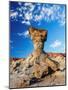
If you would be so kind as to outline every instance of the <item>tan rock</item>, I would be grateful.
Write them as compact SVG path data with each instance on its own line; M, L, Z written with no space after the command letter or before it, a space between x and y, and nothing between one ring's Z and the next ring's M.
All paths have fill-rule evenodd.
M50 76L50 77L48 76L44 78L46 78L45 81L47 80L47 84L45 84L45 86L48 85L53 85L53 82L51 83L50 84L51 80L53 81L53 79L57 74L57 77L62 76L64 78L64 77L61 72L62 71L58 72L57 71L58 69L63 70L65 68L65 64L64 57L56 56L56 54L54 58L48 57L50 56L43 51L44 45L44 41L48 40L47 39L47 31L45 30L41 30L31 27L29 29L29 33L31 38L33 41L34 46L34 50L32 54L31 54L24 60L21 59L16 61L12 61L12 63L10 65L10 75L11 73L10 82L11 82L10 85L11 88L13 88L28 87L29 86L32 79L32 78L36 80L41 80L43 75L44 76L45 76L51 74L51 73L51 70L50 72L49 68L56 73L52 74L52 78L50 80L51 75ZM56 83L58 83L58 80L56 80ZM63 79L61 78L64 83ZM49 79L50 81L48 81ZM52 57L52 54L51 55ZM59 75L60 74L62 75Z

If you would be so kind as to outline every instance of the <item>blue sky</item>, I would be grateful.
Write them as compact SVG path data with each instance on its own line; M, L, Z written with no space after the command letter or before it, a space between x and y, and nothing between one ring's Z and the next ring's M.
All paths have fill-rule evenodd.
M51 4L36 3L16 2L10 2L10 57L16 57L21 58L21 57L25 58L30 54L32 53L34 49L32 40L31 39L29 35L29 31L28 31L30 26L34 26L32 27L43 29L48 31L47 40L44 44L44 51L46 52L50 52L65 53L65 17L66 19L65 12L65 5Z

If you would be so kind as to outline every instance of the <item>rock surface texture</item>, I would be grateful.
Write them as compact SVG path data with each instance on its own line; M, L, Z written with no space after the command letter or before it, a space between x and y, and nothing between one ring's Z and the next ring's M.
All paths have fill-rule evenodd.
M43 51L44 45L44 43L47 39L47 31L45 30L39 30L35 28L31 27L29 29L29 34L33 42L34 46L34 50L32 54L30 55L25 59L19 59L17 60L11 59L10 64L10 88L21 88L28 87L43 86L61 85L65 85L65 56L62 54L56 54L56 56L53 52L51 56L51 53L46 53Z

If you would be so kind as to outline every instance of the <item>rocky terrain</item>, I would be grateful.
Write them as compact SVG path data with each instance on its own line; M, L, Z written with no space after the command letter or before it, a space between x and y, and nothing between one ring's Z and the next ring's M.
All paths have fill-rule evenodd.
M65 85L65 69L66 71L65 64L65 58L66 58L65 54L59 53L47 53L43 51L44 45L44 43L47 39L47 31L45 30L39 30L35 28L31 27L29 29L29 33L32 40L33 40L34 46L34 50L32 54L31 54L26 58L25 59L21 58L10 58L10 88L20 88L29 87L44 86L50 86L61 85Z

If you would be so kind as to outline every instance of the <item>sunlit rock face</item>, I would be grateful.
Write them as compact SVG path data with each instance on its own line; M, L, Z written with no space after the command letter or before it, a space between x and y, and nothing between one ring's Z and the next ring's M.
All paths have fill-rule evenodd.
M39 66L43 65L40 63L43 62L45 63L44 67L45 65L45 69L49 67L54 70L57 70L58 66L58 64L56 64L56 62L52 60L49 60L48 56L47 55L43 50L44 46L44 43L47 39L47 30L41 30L31 27L29 29L29 33L31 37L31 38L33 41L34 47L34 51L33 51L31 59L28 61L34 64L35 63L37 62L41 65ZM42 66L42 68L43 68L43 67ZM41 71L42 71L42 70L41 69Z
M44 46L44 41L46 41L47 37L47 31L45 30L41 30L34 28L30 27L32 28L29 28L29 33L31 37L31 39L32 39L34 44L34 48L35 50L40 49L40 51L42 51Z
M33 54L36 55L34 54L39 55L43 52L44 44L45 40L46 42L47 36L47 31L45 30L41 30L34 28L30 27L29 29L29 33L34 45L34 50Z
M12 62L10 64L10 88L19 88L26 87L30 87L34 84L36 86L43 86L58 85L64 85L65 83L65 58L62 54L61 56L60 54L55 57L52 57L55 55L45 53L43 50L44 46L44 42L46 42L47 38L47 30L42 30L31 27L29 29L29 34L31 39L32 39L34 47L34 51L25 59L21 59L14 61L13 59ZM40 83L37 82L40 81Z

